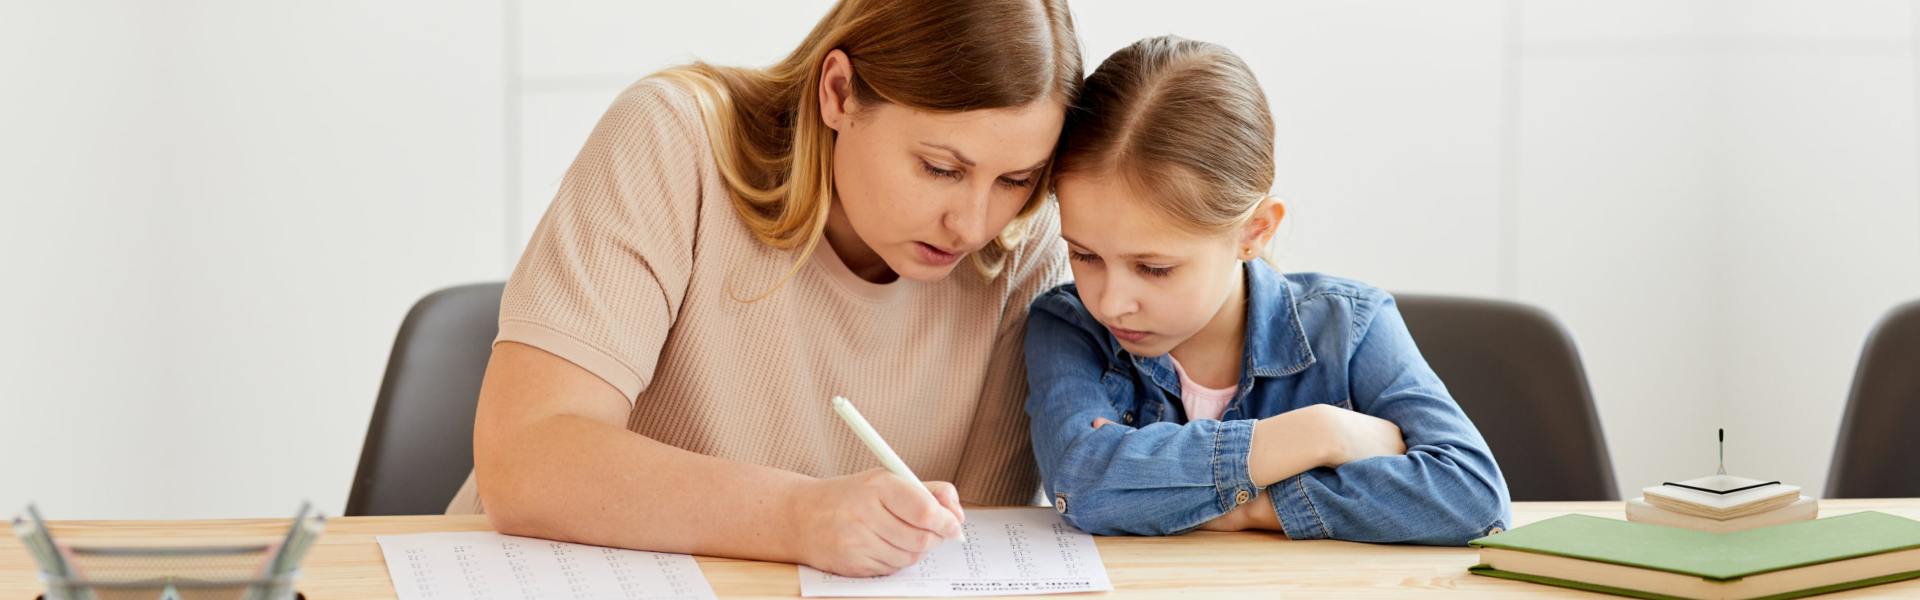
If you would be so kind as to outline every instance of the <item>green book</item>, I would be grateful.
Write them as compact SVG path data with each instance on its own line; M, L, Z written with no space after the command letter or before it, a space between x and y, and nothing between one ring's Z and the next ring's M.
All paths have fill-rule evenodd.
M1582 515L1557 517L1473 541L1469 544L1480 549L1480 565L1469 570L1477 574L1657 600L1781 600L1920 577L1920 522L1879 512L1864 512L1724 534L1719 534Z

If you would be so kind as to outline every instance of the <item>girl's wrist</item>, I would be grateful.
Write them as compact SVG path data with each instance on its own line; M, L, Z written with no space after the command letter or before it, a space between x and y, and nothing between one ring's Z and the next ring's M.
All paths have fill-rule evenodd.
M1310 407L1262 419L1255 423L1249 459L1249 473L1256 485L1267 486L1315 468L1337 464L1340 443L1317 412Z

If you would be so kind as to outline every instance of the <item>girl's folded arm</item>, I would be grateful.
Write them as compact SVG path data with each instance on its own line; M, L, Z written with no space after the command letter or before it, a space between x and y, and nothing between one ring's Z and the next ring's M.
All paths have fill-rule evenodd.
M1354 409L1392 422L1401 428L1408 451L1405 455L1368 458L1330 469L1315 469L1283 481L1268 490L1285 531L1296 540L1328 537L1354 541L1459 545L1510 524L1511 512L1506 485L1485 441L1418 352L1392 299L1382 293L1369 320L1366 311L1357 311L1361 335L1348 369Z
M1124 423L1109 399L1103 377L1109 376L1106 359L1092 332L1074 323L1070 303L1056 293L1043 296L1030 313L1026 343L1030 395L1026 404L1035 453L1048 497L1068 523L1088 532L1105 535L1128 534L1162 535L1183 533L1233 509L1242 497L1250 498L1260 490L1249 480L1247 464L1254 421L1203 421L1182 425L1161 422L1137 429ZM1101 417L1114 423L1097 428L1092 423Z

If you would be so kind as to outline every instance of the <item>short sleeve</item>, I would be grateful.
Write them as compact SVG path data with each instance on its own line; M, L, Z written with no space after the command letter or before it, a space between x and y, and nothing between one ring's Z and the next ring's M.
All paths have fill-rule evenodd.
M568 171L504 291L497 342L521 342L561 357L601 377L632 401L649 385L665 339L680 311L690 280L703 191L712 159L698 110L689 92L663 80L642 80L624 91L601 118Z

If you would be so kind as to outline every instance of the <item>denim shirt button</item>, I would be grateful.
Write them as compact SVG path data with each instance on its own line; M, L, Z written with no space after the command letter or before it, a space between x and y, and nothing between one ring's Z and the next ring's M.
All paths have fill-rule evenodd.
M1251 497L1250 493L1244 489L1240 489L1235 496L1236 505L1244 505L1250 501Z
M1063 494L1056 494L1054 505L1058 513L1065 514L1068 509L1068 504L1067 500Z
M1133 412L1130 411L1123 414L1122 419L1122 423L1130 425L1135 421L1135 417Z

